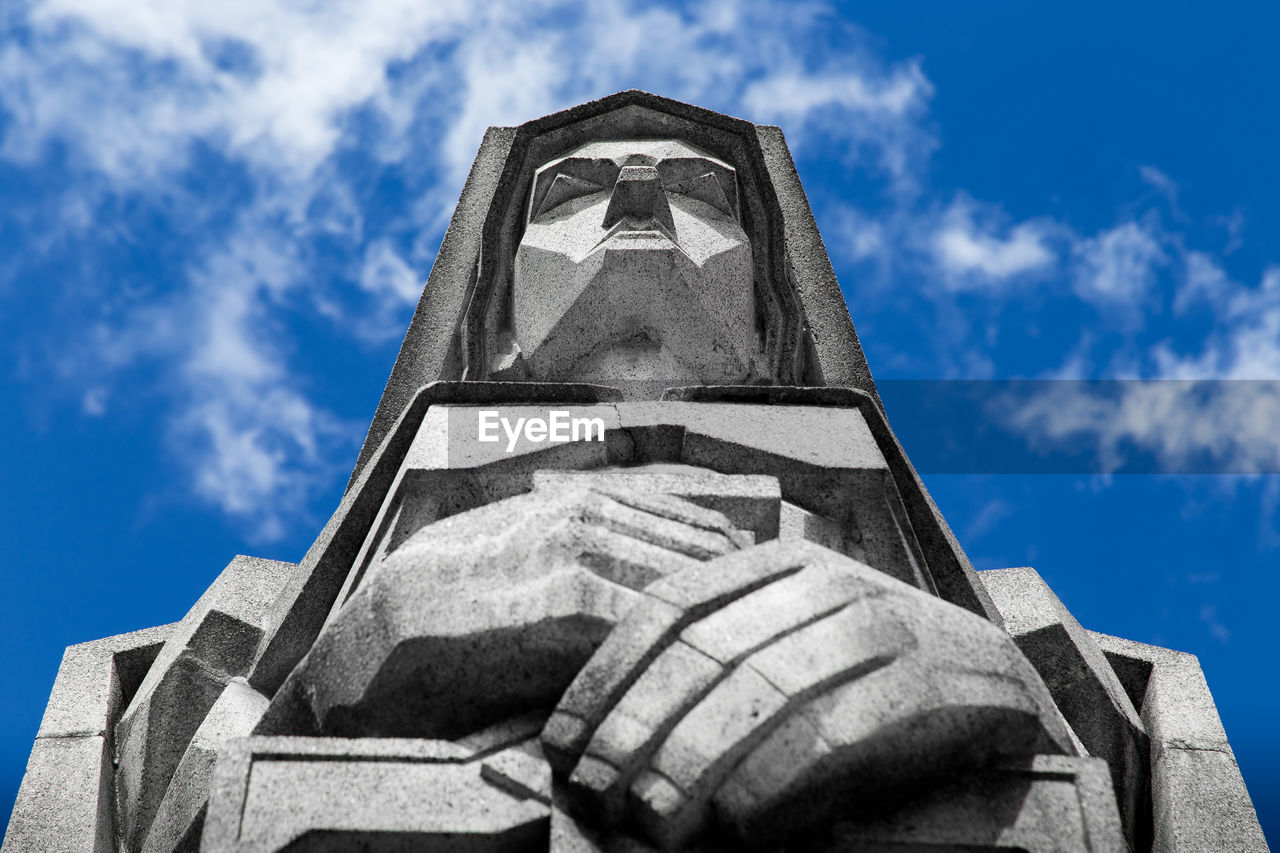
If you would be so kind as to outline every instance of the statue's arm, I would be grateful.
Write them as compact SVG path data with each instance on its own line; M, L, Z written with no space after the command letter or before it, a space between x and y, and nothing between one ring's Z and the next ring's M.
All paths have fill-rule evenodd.
M750 543L720 514L668 496L560 485L505 500L440 521L418 532L374 569L281 687L257 731L266 734L368 735L455 738L529 709L549 709L648 583Z

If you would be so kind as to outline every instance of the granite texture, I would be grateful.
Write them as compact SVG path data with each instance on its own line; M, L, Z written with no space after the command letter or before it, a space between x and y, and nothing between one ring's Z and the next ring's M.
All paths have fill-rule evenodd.
M114 728L124 705L133 698L144 675L177 625L166 625L67 647L20 787L2 847L3 853L26 851L68 851L106 853L116 850L112 754Z
M527 218L513 262L508 340L490 356L490 376L604 382L640 380L647 389L662 381L676 387L690 382L731 383L753 379L758 348L751 242L740 223L737 204L727 201L725 189L737 202L736 170L705 152L677 140L640 139L591 142L545 164L536 171Z
M1011 757L1074 751L1043 683L1006 634L970 613L837 553L803 541L774 541L670 575L652 585L570 686L542 736L553 765L568 769L569 794L577 810L617 824L632 814L652 843L664 849L681 849L712 826L712 815L742 843L775 843L829 821L840 805L865 797L868 782L878 791L907 791Z
M1103 653L1032 568L1011 568L984 572L979 575L1005 618L1005 627L1043 677L1064 717L1090 754L1105 759L1111 769L1113 787L1120 800L1120 811L1131 847L1145 850L1151 843L1150 754L1148 734L1138 712Z
M421 531L376 566L277 693L257 733L455 737L521 711L552 704L646 583L689 565L750 543L720 514L677 498L623 490L604 491L582 487L540 490L447 518Z
M240 556L229 564L169 636L115 728L116 787L119 810L119 832L127 849L140 849L172 775L204 717L232 678L247 675L265 642L279 597L296 568L293 564Z
M248 736L267 708L268 699L251 688L243 678L233 678L226 686L193 735L164 793L142 847L143 853L190 853L198 850L218 752L234 738Z
M1195 658L1084 631L1032 569L977 574L892 431L781 131L633 90L485 135L340 504L298 564L236 557L179 624L68 649L29 763L2 851L141 852L287 850L611 851L852 850L1266 850L1254 812ZM550 435L557 418L599 424L600 435ZM480 429L494 417L515 425L503 441Z
M545 848L549 830L549 777L540 770L537 757L515 746L486 758L458 744L430 740L263 737L235 739L223 750L218 761L200 848L207 853L266 853L285 850L380 851L460 851L494 853Z
M1153 850L1174 853L1205 850L1266 851L1268 847L1196 656L1090 631L1090 636L1116 668L1146 677L1131 686L1134 693L1141 694L1140 713L1151 742L1151 793L1154 828Z
M811 850L836 851L852 850L971 851L1019 850L1029 853L1058 853L1063 850L1096 853L1125 853L1130 849L1124 839L1105 763L1101 759L1039 756L1029 761L1010 763L946 785L902 809L843 826L812 844Z
M504 302L502 287L487 278L505 267L502 257L513 257L521 234L520 219L527 216L534 172L551 160L591 141L663 137L680 139L736 169L739 216L752 245L755 307L774 327L765 347L763 371L782 384L847 385L875 393L873 380L780 128L766 127L640 91L626 91L511 128L491 128L483 140L349 482L351 488L418 389L429 382L462 378L484 378L487 359L486 332L496 327L493 315Z

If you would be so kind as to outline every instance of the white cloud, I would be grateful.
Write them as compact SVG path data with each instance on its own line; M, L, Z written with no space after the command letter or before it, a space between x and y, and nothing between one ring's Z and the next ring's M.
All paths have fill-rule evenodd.
M881 165L892 175L899 191L916 191L917 175L936 143L913 121L924 113L934 91L918 62L910 62L887 71L862 67L815 71L795 66L781 66L747 87L740 99L745 110L758 121L782 124L788 128L793 145L803 145L806 127L815 125L848 137L854 145L871 147L877 154Z
M388 239L383 238L367 244L358 282L360 287L370 298L366 301L367 309L358 315L336 317L339 321L351 325L357 335L371 343L383 343L404 335L404 318L418 304L424 282Z
M1231 632L1217 617L1217 609L1215 605L1203 604L1200 611L1200 618L1211 635L1221 643L1225 644L1230 640Z
M1225 231L1227 239L1222 251L1224 255L1231 255L1243 245L1243 236L1245 225L1244 215L1241 209L1237 208L1229 215L1221 215L1213 218L1213 222Z
M1232 287L1225 272L1217 260L1207 253L1199 251L1188 251L1183 260L1184 269L1183 280L1176 293L1173 305L1175 312L1184 313L1198 302L1205 302L1211 305L1224 303L1230 296Z
M976 512L965 528L965 542L972 543L981 539L996 529L1001 522L1012 517L1016 514L1016 508L1008 502L999 498L986 500Z
M300 273L298 263L289 253L265 241L256 224L245 221L226 244L194 266L190 289L160 315L181 329L177 338L166 328L147 341L144 329L131 330L137 344L174 358L171 379L178 406L168 431L174 453L190 472L196 494L246 526L251 537L264 541L282 536L288 519L306 515L308 498L336 474L333 459L348 454L361 434L359 428L314 405L303 392L301 380L287 369L288 339L281 339L274 305L293 288Z
M1003 409L1006 422L1020 430L1036 448L1049 449L1083 437L1093 444L1098 462L1104 473L1116 472L1138 454L1141 461L1153 456L1157 471L1176 473L1213 473L1251 475L1280 472L1280 441L1276 439L1275 424L1280 422L1280 382L1241 383L1164 380L1128 380L1101 389L1089 383L1065 382L1044 384L1039 394Z
M1208 378L1242 380L1268 380L1280 378L1280 267L1271 267L1264 272L1257 287L1247 288L1230 281L1213 265L1205 272L1213 281L1213 300L1218 312L1218 325L1198 353L1180 354L1170 344L1161 344L1154 349L1153 356L1161 376L1189 379Z
M1148 165L1139 165L1139 178L1151 187L1165 199L1174 218L1181 221L1187 221L1178 204L1179 185L1173 178L1154 166Z
M1207 287L1211 306L1216 309L1217 327L1193 352L1180 352L1167 340L1151 348L1146 375L1152 378L1120 381L1103 392L1085 382L1045 383L1042 393L1005 409L1006 418L1033 442L1051 446L1070 439L1085 438L1093 443L1105 470L1119 470L1132 451L1153 455L1162 470L1253 475L1280 472L1280 335L1280 268L1267 269L1257 287L1247 289L1231 281L1211 257L1188 253L1187 283L1175 299L1188 299L1187 290L1200 297Z
M47 0L34 6L29 18L35 34L32 46L7 45L0 61L7 89L5 105L21 119L5 141L6 154L33 156L50 137L72 139L95 166L118 180L147 180L184 164L192 141L211 141L264 168L306 175L332 152L340 137L343 112L385 94L387 65L407 59L442 37L447 39L467 14L469 3L402 0L327 3L249 2L242 0L212 4L188 0ZM238 62L219 61L230 53Z
M1118 308L1126 312L1135 312L1148 295L1156 280L1156 268L1166 261L1157 226L1151 223L1129 221L1079 242L1074 249L1076 265L1074 284L1076 293L1084 300L1106 307Z
M926 121L933 88L918 60L884 63L866 48L863 36L815 4L714 2L690 11L627 0L500 2L227 0L37 0L25 19L31 38L0 45L0 108L6 113L0 157L34 164L54 145L66 148L70 170L85 176L64 199L52 199L64 233L80 241L121 226L101 216L102 208L145 199L159 215L179 217L207 202L188 184L204 151L245 181L246 190L212 215L232 222L185 247L180 276L141 298L100 280L68 302L103 304L99 315L69 318L57 335L85 343L56 365L87 417L127 403L111 386L136 365L152 364L170 401L169 435L198 495L268 538L299 513L361 430L314 401L313 377L288 330L307 311L330 317L336 333L369 346L400 336L485 126L513 123L634 85L759 121L781 123L800 152L818 140L843 164L891 191L874 215L846 205L836 216L835 254L879 266L881 276L916 280L933 306L937 355L931 369L913 352L907 367L973 376L997 373L991 346L1008 296L1034 281L1037 301L1074 296L1130 330L1159 299L1159 276L1177 263L1184 279L1172 303L1176 313L1207 305L1219 323L1208 341L1190 353L1162 343L1145 356L1159 376L1280 377L1280 270L1268 273L1256 289L1236 285L1209 253L1188 251L1150 215L1085 237L1049 217L1013 221L997 206L959 194L943 206L924 194L930 154L938 144ZM1041 417L1062 435L1087 432L1115 454L1132 440L1173 460L1207 449L1244 466L1271 464L1265 429L1277 421L1265 396L1226 403L1213 417L1191 416L1196 400L1155 386L1107 407L1085 401L1066 415L1051 408L1023 413L1031 430ZM392 216L372 217L367 182L382 166L399 168L406 208ZM1138 172L1177 211L1177 182L1151 165ZM38 253L58 252L68 241L33 232L29 244ZM1063 373L1077 376L1093 362L1083 339ZM963 295L991 312L985 324L948 302ZM363 169L343 165L356 155Z
M1010 279L1045 269L1055 263L1056 257L1050 246L1049 228L1043 223L1027 222L1001 230L994 210L986 210L983 223L976 222L977 205L969 199L959 198L945 211L931 239L931 248L936 264L954 289L975 289L998 288Z
M83 414L93 417L98 417L103 415L107 412L108 394L104 388L90 388L83 394L81 406Z
M30 37L0 45L0 106L5 116L0 158L37 165L53 149L64 150L74 182L66 200L43 201L69 213L59 225L68 233L97 235L107 205L143 204L158 217L183 219L191 209L221 225L175 230L180 273L142 296L124 296L117 282L64 280L74 303L103 305L91 318L67 315L59 334L83 343L59 368L88 414L128 396L109 393L127 372L149 364L170 402L169 435L198 495L268 538L301 511L357 429L312 400L308 368L288 330L308 310L332 317L339 332L371 344L401 335L439 236L486 125L516 122L633 85L760 121L783 120L792 134L819 137L847 151L844 160L901 187L911 183L935 142L920 120L933 91L918 62L882 63L821 5L714 2L691 11L624 0L539 0L533 3L396 0L226 0L38 0L17 16ZM368 171L390 165L402 170L406 210L375 222L369 215ZM191 190L204 156L245 183L242 194L213 201L221 187ZM350 156L363 157L365 172L344 167ZM84 186L97 192L86 206Z
M392 0L345 0L323 3L173 0L42 0L31 8L32 45L10 44L0 52L4 107L18 120L5 136L7 155L34 157L43 143L55 138L74 143L95 166L118 179L147 178L183 165L191 142L210 142L266 169L298 176L314 171L342 142L351 110L372 107L394 137L409 131L416 116L429 115L451 178L460 180L487 125L518 122L636 82L650 85L666 94L734 106L758 120L785 118L796 129L820 113L859 118L842 124L845 137L884 146L910 145L924 133L914 122L933 91L916 61L885 67L859 49L815 58L796 37L839 25L819 7L773 3L714 3L691 13L623 1L544 0L535 3ZM884 150L882 160L904 169L905 154ZM378 141L402 154L404 138Z

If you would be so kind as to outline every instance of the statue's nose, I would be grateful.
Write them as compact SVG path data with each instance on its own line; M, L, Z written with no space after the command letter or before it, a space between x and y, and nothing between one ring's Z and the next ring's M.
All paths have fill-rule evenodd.
M624 218L639 220L653 220L665 226L670 232L674 232L674 222L661 179L654 166L623 166L620 171L603 222L604 228L609 228Z

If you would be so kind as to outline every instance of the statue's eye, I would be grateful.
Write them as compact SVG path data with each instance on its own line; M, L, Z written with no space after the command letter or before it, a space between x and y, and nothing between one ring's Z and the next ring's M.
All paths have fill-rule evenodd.
M574 199L606 190L607 188L595 182L574 176L561 171L537 203L536 208L532 213L531 219L536 218Z
M718 179L712 172L707 172L666 188L670 192L675 192L702 201L730 217L735 217L736 213L728 200Z

